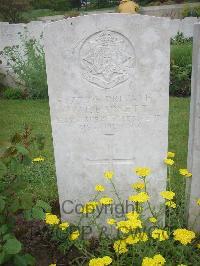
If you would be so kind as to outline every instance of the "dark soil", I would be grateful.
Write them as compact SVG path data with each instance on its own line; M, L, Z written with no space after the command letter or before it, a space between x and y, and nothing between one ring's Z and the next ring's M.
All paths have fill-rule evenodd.
M15 233L16 237L22 242L24 248L24 252L32 255L36 260L36 266L48 266L51 264L55 264L58 266L71 266L76 264L72 264L73 259L79 256L78 252L74 247L65 255L59 251L57 243L50 240L50 237L47 225L41 221L25 221L22 217L18 217L16 222ZM55 202L53 209L53 213L60 215L59 214L59 204Z

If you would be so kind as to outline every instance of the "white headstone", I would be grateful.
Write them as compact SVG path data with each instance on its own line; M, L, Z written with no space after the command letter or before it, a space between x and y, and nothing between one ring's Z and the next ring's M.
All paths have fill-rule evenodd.
M193 52L193 62L192 85L191 97L190 116L190 125L189 136L188 159L188 167L190 171L191 171L193 175L191 180L188 185L187 191L190 195L188 207L188 222L190 227L197 231L200 231L200 206L197 205L197 201L200 197L200 24L196 24L194 27Z
M153 172L149 179L150 189L152 193L152 200L154 204L160 204L161 198L158 193L166 187L166 168L163 163L163 159L167 152L168 140L168 115L170 47L169 28L169 19L138 15L116 14L102 14L100 15L84 16L52 23L45 28L44 37L48 79L50 108L56 166L58 187L61 207L66 200L74 201L73 206L68 203L67 212L78 202L85 202L93 197L95 184L105 184L103 174L104 170L114 170L115 174L114 180L124 199L133 193L130 185L138 179L133 171L134 167L145 166L151 167ZM62 219L73 219L77 215L73 212L70 216L62 211Z

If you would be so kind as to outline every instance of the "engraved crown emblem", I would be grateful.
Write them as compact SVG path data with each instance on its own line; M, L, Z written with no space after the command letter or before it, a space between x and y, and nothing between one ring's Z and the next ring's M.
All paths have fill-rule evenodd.
M135 59L135 51L133 46L129 40L124 36L117 32L106 30L108 31L104 31L98 32L86 39L81 48L80 49L80 61L82 76L85 79L90 83L94 84L101 88L106 89L111 89L119 84L124 82L129 79L131 74L134 67Z

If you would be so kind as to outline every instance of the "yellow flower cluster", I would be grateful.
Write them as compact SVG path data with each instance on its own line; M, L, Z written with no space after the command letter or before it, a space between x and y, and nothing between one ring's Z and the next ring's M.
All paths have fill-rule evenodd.
M45 160L44 157L40 156L35 158L31 161L34 162L41 162Z
M73 241L77 239L80 235L79 231L77 230L73 232L72 232L70 236L69 235L69 239Z
M175 157L175 153L173 152L168 152L167 154L167 158L174 158Z
M191 243L191 242L195 237L195 233L192 231L185 229L177 229L173 232L174 238L175 240L180 242L181 244L186 245L189 243Z
M197 205L199 205L200 207L200 199L197 200Z
M138 243L139 241L144 242L148 241L148 235L144 232L140 232L142 233L138 233L134 235L133 234L128 236L125 240L126 244L128 245L132 245Z
M116 220L112 218L108 218L110 219L107 219L107 224L112 225L114 225L116 222Z
M101 192L105 191L105 187L102 185L99 184L95 186L95 190L99 192Z
M167 158L165 158L164 161L165 164L171 166L174 164L174 160Z
M112 179L114 174L114 172L112 171L105 171L104 173L104 177L107 179Z
M150 175L151 171L151 169L146 167L137 167L135 170L136 175L138 175L140 177L145 177L149 175Z
M88 213L93 213L94 212L96 208L99 203L95 201L89 201L91 202L87 202L80 210L80 212L85 214Z
M166 206L172 208L176 208L176 203L172 201L167 201L165 204Z
M112 262L112 260L109 256L105 256L101 258L94 258L90 260L89 265L90 266L103 266L110 265Z
M123 233L128 233L133 230L137 228L142 228L142 223L140 219L139 218L139 214L136 212L130 212L126 214L126 215L128 219L129 220L125 220L117 222L116 228L122 232Z
M59 226L59 228L63 231L67 228L69 227L69 223L67 222L63 222L65 223L61 223Z
M150 217L149 220L151 223L156 223L157 221L158 220L154 217Z
M113 199L109 197L103 197L100 199L100 203L103 205L109 205L113 204Z
M145 257L142 262L142 266L160 266L164 265L166 261L162 255L158 254L153 257L154 258Z
M173 191L162 191L160 194L164 199L171 200L174 198L175 194Z
M137 182L133 184L132 187L133 189L140 190L144 189L145 185L143 182Z
M192 175L193 174L189 172L188 169L179 169L179 173L183 176L187 177L191 177Z
M139 194L129 196L129 201L131 201L141 203L147 202L150 198L148 194L145 192L142 192L138 193Z
M156 229L152 231L152 238L157 239L160 241L164 241L168 239L169 237L167 231L160 229Z
M58 225L60 222L59 218L57 216L50 213L46 213L46 215L45 220L46 224L53 225Z
M116 253L121 254L126 253L128 251L126 241L124 240L117 240L116 242L115 240L113 247Z
M48 266L56 266L56 264L51 264Z

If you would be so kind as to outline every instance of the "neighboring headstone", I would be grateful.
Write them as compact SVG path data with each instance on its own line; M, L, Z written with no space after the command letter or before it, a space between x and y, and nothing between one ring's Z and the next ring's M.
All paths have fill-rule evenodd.
M187 191L190 196L188 207L188 223L190 227L197 231L200 231L200 206L197 205L197 201L200 197L200 24L196 24L194 27L193 52L193 62L192 85L191 97L190 118L189 142L188 153L188 169L193 173L192 179L188 182Z
M94 197L94 185L107 183L103 177L104 170L114 170L115 174L114 180L124 199L132 194L131 184L138 180L132 169L139 166L147 166L152 168L153 173L148 179L152 196L152 201L156 206L161 202L160 191L165 190L166 184L166 167L163 163L163 159L167 152L168 140L168 116L169 82L170 45L169 28L169 19L137 15L117 14L102 14L100 15L84 16L57 22L47 25L44 32L44 39L47 69L52 130L61 211L63 219L73 220L76 216L75 212L67 214L78 202L85 202ZM64 211L62 207L66 200Z
M44 27L46 23L39 21L34 21L27 24L21 24L23 23L16 24L12 24L1 22L0 23L0 51L3 51L4 47L11 47L19 44L20 50L23 50L23 46L21 40L21 36L22 34L25 39L25 36L29 39L33 38L42 43L42 38L41 38L43 31ZM4 56L0 53L0 73L4 74L6 76L3 80L3 84L6 86L10 87L15 87L19 86L17 82L17 78L13 71L7 63L7 61Z

